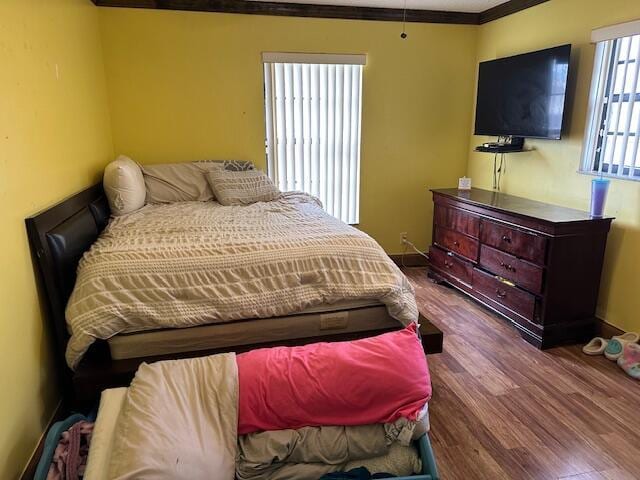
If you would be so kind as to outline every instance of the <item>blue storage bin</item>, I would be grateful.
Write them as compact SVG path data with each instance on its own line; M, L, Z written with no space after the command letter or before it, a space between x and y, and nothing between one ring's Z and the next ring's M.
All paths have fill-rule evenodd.
M439 476L434 455L428 433L421 437L415 442L416 444L422 464L422 474L403 477L391 477L397 480L439 480Z

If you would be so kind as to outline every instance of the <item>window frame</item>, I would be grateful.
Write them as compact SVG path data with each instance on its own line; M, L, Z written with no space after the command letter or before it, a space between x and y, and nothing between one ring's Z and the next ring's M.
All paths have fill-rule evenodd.
M622 172L619 172L621 165L606 163L607 152L605 138L614 138L623 134L627 139L636 137L636 132L624 129L619 132L616 125L614 132L609 133L611 127L607 115L613 103L620 103L619 112L623 104L627 103L632 106L629 115L633 115L634 108L640 108L640 91L636 92L635 99L631 100L612 101L605 98L612 82L616 81L618 65L624 64L636 66L636 60L620 62L619 55L619 49L624 38L629 37L637 37L640 43L640 34L633 33L602 40L596 43L595 59L589 97L587 121L583 143L583 150L579 173L596 176L603 176L623 180L640 181L640 149L637 150L633 166L625 166L623 157ZM615 95L612 90L612 98L628 95L623 92ZM640 81L640 73L636 79L636 88Z
M350 225L359 225L360 215L362 132L362 107L364 94L363 89L366 55L358 54L276 53L262 52L265 119L265 151L267 163L267 173L279 187L281 183L278 155L280 139L277 135L278 127L275 71L276 65L299 64L309 67L317 66L334 67L345 66L358 67L358 90L357 111L351 111L350 121L351 138L357 136L357 145L354 153L353 149L347 158L347 172L351 174L348 178L340 180L342 185L338 191L332 187L325 209L332 215ZM327 187L323 188L327 181L334 185L335 180L329 180L326 176L328 171L324 164L325 160L316 150L316 163L311 163L310 175L314 176L314 169L319 169L319 177L309 179L312 186L308 194L317 195L324 201L322 193L328 193ZM309 92L308 102L314 102L314 108L318 108L313 99L320 93ZM300 128L305 132L301 138L308 136L310 126L304 123ZM306 138L301 148L305 152L301 162L307 161ZM290 161L286 152L285 161L300 162L297 152ZM323 140L321 136L310 138L310 145L317 145L317 140ZM335 210L336 195L342 198L342 202L338 201L338 211ZM318 128L318 119L310 121ZM330 137L329 145L336 141L334 137ZM345 117L339 117L342 126ZM298 135L294 135L294 147ZM343 148L350 148L347 143ZM299 190L306 191L305 186ZM349 201L344 203L345 196ZM317 118L311 113L311 118ZM301 97L304 102L306 97ZM288 113L283 118L287 119Z

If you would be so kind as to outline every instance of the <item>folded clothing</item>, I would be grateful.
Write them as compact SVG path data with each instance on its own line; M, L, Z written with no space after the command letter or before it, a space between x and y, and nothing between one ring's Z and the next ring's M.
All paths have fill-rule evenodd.
M255 433L239 437L236 464L236 477L241 480L280 478L275 474L286 464L307 464L302 468L318 477L328 470L324 467L333 465L337 468L352 460L360 460L387 454L388 448L383 425L367 425L365 426L341 427L336 426L322 427L308 427L297 430L284 430Z
M385 425L368 425L347 427L307 427L297 430L284 430L249 434L239 438L236 462L236 479L241 480L290 480L319 478L327 473L344 471L365 466L371 473L386 472L396 475L408 475L421 471L421 464L417 450L412 446L407 446L389 436L392 430Z
M422 470L422 464L417 449L413 446L404 446L397 442L390 445L388 453L380 456L359 461L351 461L344 466L344 471L348 471L358 467L363 467L373 474L380 473L389 473L395 476L408 476L420 473Z
M431 396L431 385L425 354L417 334L417 327L414 323L401 330L351 342L319 343L298 347L279 347L254 350L237 356L239 387L239 405L238 434L285 429L297 429L307 426L367 425L393 422L400 418L416 420Z
M238 454L236 458L236 477L240 480L294 478L310 478L354 464L360 466L361 462L376 458L383 458L390 452L390 448L395 445L408 446L426 432L428 422L425 410L422 420L412 422L402 418L393 423L356 426L305 427L297 430L292 429L251 433L238 438ZM412 462L403 461L405 465Z

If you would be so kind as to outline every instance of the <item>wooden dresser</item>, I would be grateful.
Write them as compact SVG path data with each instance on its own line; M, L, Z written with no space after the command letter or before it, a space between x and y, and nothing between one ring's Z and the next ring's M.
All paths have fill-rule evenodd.
M526 340L542 349L560 344L585 341L594 333L595 313L606 241L612 218L592 219L588 213L491 191L476 189L461 191L454 189L433 190L434 212L433 244L430 248L430 276L436 280L447 282L510 320Z

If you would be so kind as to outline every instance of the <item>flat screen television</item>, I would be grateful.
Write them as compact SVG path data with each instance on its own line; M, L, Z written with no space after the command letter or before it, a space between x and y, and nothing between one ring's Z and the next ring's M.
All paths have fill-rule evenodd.
M478 80L475 131L475 135L503 136L554 139L561 139L565 104L571 45L563 45L557 47L480 63Z

